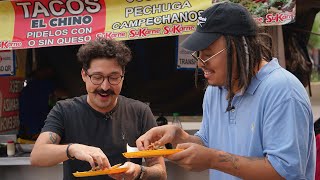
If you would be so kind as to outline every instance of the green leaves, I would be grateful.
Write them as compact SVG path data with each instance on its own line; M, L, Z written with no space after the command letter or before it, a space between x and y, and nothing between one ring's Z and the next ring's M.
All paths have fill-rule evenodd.
M309 43L310 46L314 48L320 49L320 35L312 34L310 34ZM315 33L316 33L320 34L320 13L318 13L315 18L314 23L312 28L312 32Z

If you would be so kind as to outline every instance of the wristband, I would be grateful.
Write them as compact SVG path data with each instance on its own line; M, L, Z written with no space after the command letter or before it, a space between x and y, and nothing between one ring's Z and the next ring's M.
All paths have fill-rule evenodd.
M71 156L70 156L69 152L69 148L72 144L73 143L69 143L66 149L66 154L68 158L69 159L73 160L76 158Z

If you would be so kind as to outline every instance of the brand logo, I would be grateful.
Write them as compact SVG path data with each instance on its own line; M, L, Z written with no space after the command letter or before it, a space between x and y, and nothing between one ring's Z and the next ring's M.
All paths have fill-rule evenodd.
M22 46L22 42L18 42L4 41L0 41L0 50L5 49L17 48Z
M201 17L200 18L199 16L197 25L201 27L202 27L202 23L203 24L206 22L207 18Z
M253 122L251 125L251 131L254 132L255 127L255 123Z

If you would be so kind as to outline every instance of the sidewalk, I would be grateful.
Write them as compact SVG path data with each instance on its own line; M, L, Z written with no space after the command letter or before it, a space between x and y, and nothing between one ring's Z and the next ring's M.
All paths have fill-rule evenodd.
M314 119L314 121L320 118L320 82L314 82L311 84L312 90L311 88L312 92L312 97L310 99L312 107Z
M315 121L320 118L320 102L319 98L318 100L315 100L311 99L312 108L313 112L314 120Z

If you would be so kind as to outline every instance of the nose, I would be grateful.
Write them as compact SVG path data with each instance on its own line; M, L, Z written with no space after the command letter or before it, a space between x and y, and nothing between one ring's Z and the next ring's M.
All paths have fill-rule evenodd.
M203 68L205 66L205 62L204 64L200 59L199 61L198 59L197 64L199 68Z
M101 85L100 85L102 89L106 91L106 90L110 89L110 83L109 83L107 78L105 78Z

